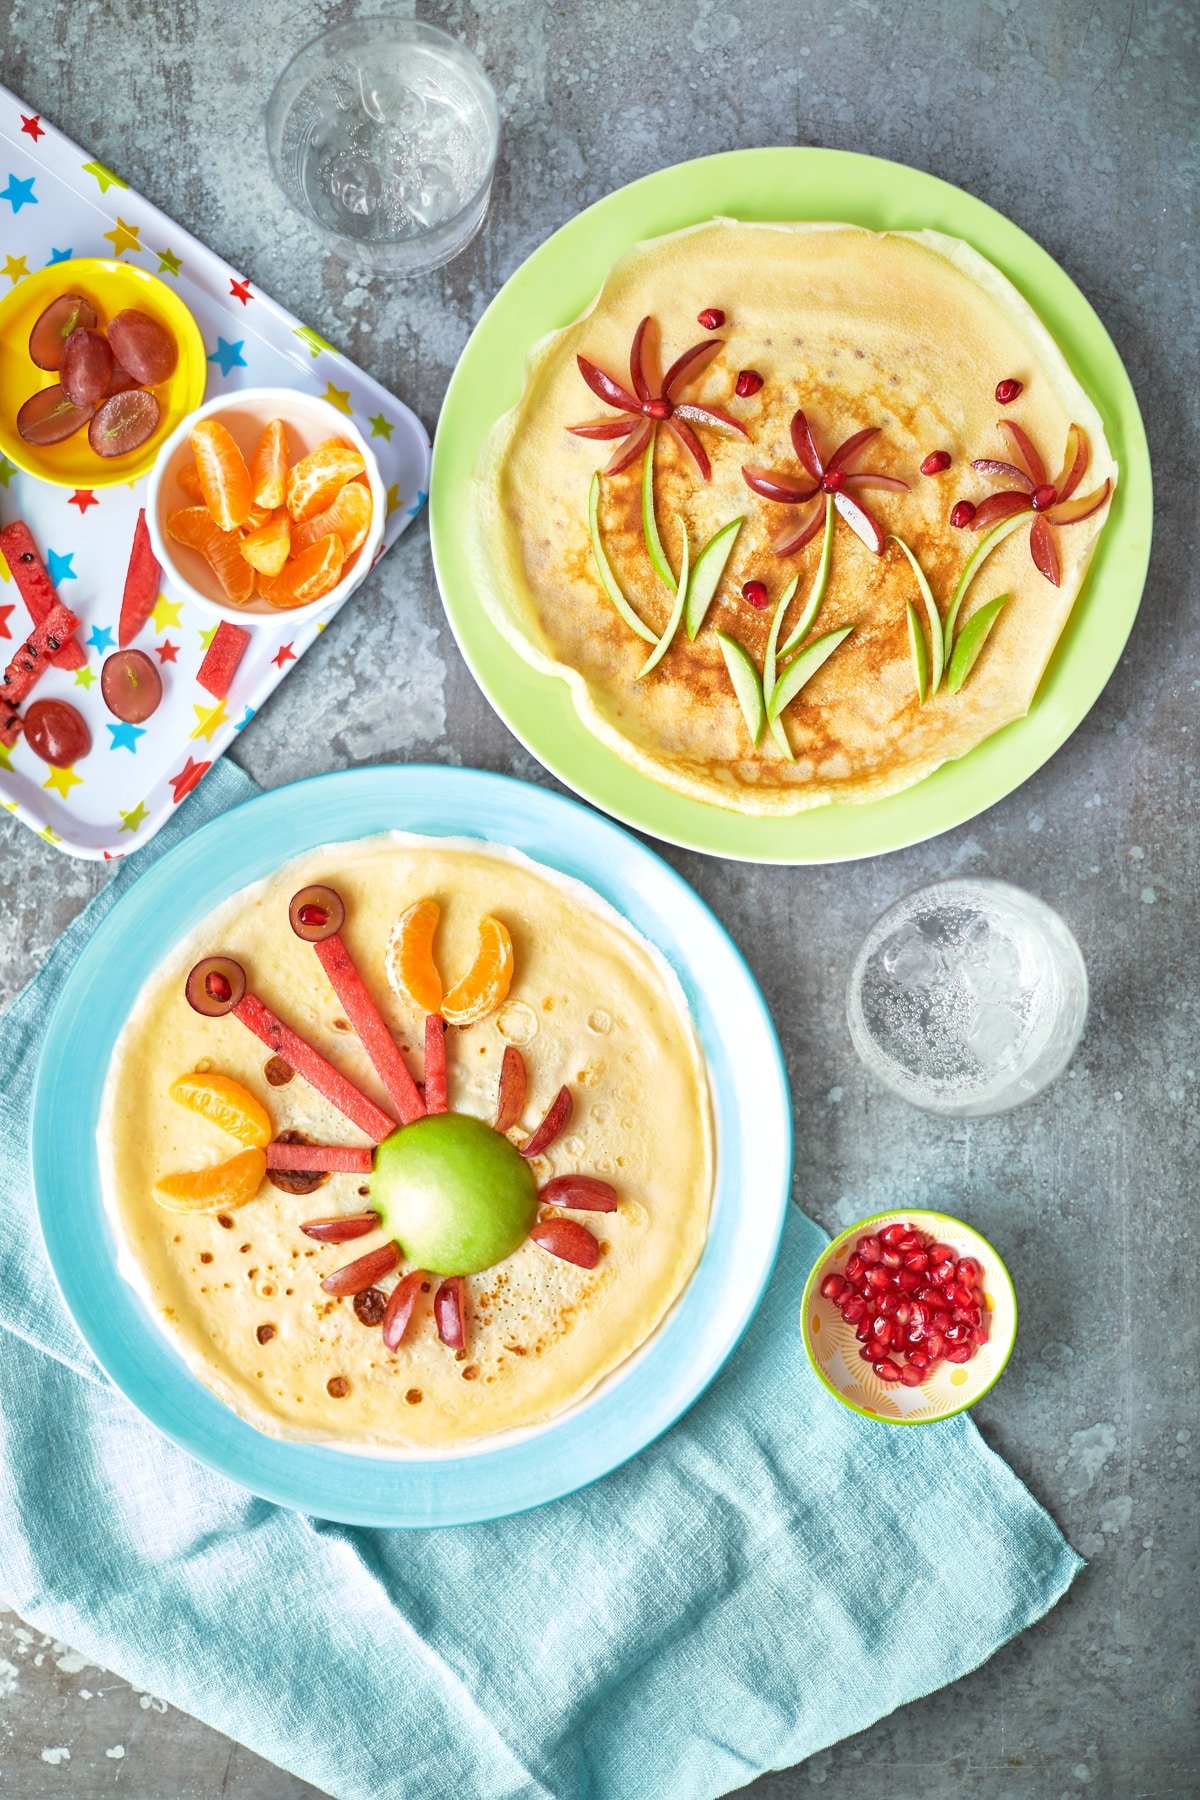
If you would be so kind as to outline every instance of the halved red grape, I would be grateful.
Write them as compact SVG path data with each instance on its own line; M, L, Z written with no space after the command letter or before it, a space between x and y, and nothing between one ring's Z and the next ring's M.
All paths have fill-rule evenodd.
M170 332L154 317L138 309L127 309L115 314L108 326L108 339L116 358L139 383L153 385L166 380L174 370L177 360L177 345Z
M77 327L95 329L97 322L96 310L87 299L77 294L63 294L50 303L39 316L31 329L28 348L30 357L37 367L51 371L60 369L65 341Z
M101 674L102 696L107 707L117 718L127 723L138 724L149 718L156 710L162 699L163 688L160 672L150 657L140 650L127 648L114 653L105 660Z
M127 454L141 447L152 435L159 423L161 409L155 395L143 389L135 388L110 396L100 407L89 424L89 444L97 454L106 457L115 457Z
M79 326L71 333L64 346L60 368L60 381L66 395L77 406L94 407L107 396L114 361L112 353L104 334Z
M91 747L90 733L83 717L73 705L57 698L32 702L24 714L24 737L30 748L43 760L56 767L69 767L87 755Z
M340 897L334 888L321 885L311 885L302 889L292 898L289 908L289 919L293 932L305 941L315 943L337 934L345 920L345 907Z
M211 956L200 960L190 971L185 984L185 996L190 1006L203 1016L218 1017L230 1013L243 997L246 990L246 978L244 969L235 959L222 956Z
M32 395L21 407L17 416L17 427L21 437L31 444L42 446L58 443L73 434L93 417L94 407L76 407L60 385L53 385Z
M118 362L114 360L107 390L108 397L134 388L138 385L134 377Z

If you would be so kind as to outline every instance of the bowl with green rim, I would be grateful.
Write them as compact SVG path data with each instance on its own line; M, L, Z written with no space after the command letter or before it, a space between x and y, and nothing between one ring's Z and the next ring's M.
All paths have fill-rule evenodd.
M1016 1340L1018 1309L1014 1286L1001 1256L979 1232L956 1217L936 1210L896 1209L867 1217L844 1230L819 1256L808 1277L801 1305L801 1331L806 1352L817 1378L840 1402L863 1416L883 1423L911 1425L938 1422L970 1408L992 1388L1008 1363ZM908 1226L932 1242L951 1246L959 1259L972 1258L980 1267L988 1336L968 1362L956 1363L942 1357L918 1387L881 1379L860 1353L863 1345L856 1335L856 1323L845 1321L833 1299L822 1296L821 1288L831 1274L845 1278L846 1265L862 1237L877 1238L892 1225ZM878 1361L893 1360L893 1350L884 1347L878 1351ZM903 1356L894 1356L896 1366L903 1366Z

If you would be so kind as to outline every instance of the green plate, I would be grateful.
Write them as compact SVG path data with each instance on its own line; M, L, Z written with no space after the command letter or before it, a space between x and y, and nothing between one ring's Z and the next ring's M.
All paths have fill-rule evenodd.
M902 165L847 152L776 147L728 152L668 168L610 194L555 233L511 277L481 319L451 380L436 436L431 483L431 530L436 571L448 619L466 661L493 708L534 756L574 791L626 824L687 848L761 863L824 863L875 855L926 840L977 815L1019 786L1062 745L1091 709L1116 665L1137 613L1149 558L1152 517L1151 473L1143 424L1128 376L1105 328L1076 285L1041 247L1005 217L956 187ZM744 220L842 220L877 229L932 228L963 238L1002 269L1037 310L1100 411L1120 472L1118 490L1085 584L1029 714L900 795L858 805L832 805L783 819L745 816L675 794L624 763L582 725L563 681L537 672L503 639L477 598L461 534L462 496L491 425L520 398L525 355L544 334L568 324L591 302L616 258L638 241L721 214Z

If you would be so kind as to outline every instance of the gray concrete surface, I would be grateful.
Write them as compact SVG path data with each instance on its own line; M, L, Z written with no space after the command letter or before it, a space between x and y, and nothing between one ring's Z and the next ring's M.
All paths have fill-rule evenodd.
M507 127L493 210L484 234L457 264L407 286L359 285L324 258L269 184L260 112L279 64L318 27L356 9L306 0L260 0L253 13L211 0L146 5L15 0L0 25L5 80L415 405L431 426L455 359L493 291L551 229L614 186L669 162L727 146L801 142L880 152L959 182L1017 220L1059 258L1099 309L1125 357L1147 418L1159 489L1155 552L1142 615L1121 665L1093 714L1054 760L1008 801L946 838L878 862L808 871L755 870L667 852L737 934L768 994L787 1050L803 1146L795 1198L832 1229L888 1193L943 1196L982 1226L1008 1256L1023 1302L1021 1337L1009 1373L976 1414L980 1427L1054 1513L1090 1565L1057 1611L972 1677L750 1791L769 1800L820 1790L832 1797L1160 1800L1200 1792L1195 1669L1197 1395L1194 1226L1197 1147L1196 820L1196 354L1197 14L1162 0L790 5L774 0L613 0L590 8L492 2L423 9L478 48L495 78ZM1033 888L1064 911L1085 949L1095 989L1092 1022L1070 1075L1030 1109L992 1121L948 1125L918 1115L868 1085L847 1041L840 996L851 950L877 910L914 884L962 870L997 873ZM458 657L438 603L424 524L410 533L238 742L246 767L267 786L330 767L418 758L474 764L546 780L492 715ZM123 1793L131 1800L298 1800L311 1789L6 1617L0 1618L0 1793L24 1800ZM9 821L0 827L0 1001L16 992L104 872L63 858ZM400 668L398 693L363 671Z

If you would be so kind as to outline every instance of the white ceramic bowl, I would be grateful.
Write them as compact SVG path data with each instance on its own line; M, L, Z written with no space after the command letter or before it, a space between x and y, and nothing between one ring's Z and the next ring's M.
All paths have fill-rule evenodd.
M215 397L192 412L162 444L148 480L146 506L147 522L155 554L172 586L189 597L201 610L219 618L230 618L250 628L276 626L286 617L329 613L353 592L371 568L382 539L387 499L376 457L352 420L322 399L290 388L247 388ZM344 438L363 455L373 504L372 525L366 541L347 561L340 582L322 598L291 609L279 609L259 597L243 607L228 601L210 564L197 552L170 537L166 520L176 509L196 504L179 486L178 473L194 460L190 439L191 428L204 417L216 417L227 427L249 461L262 430L272 418L284 421L292 463L329 438Z

